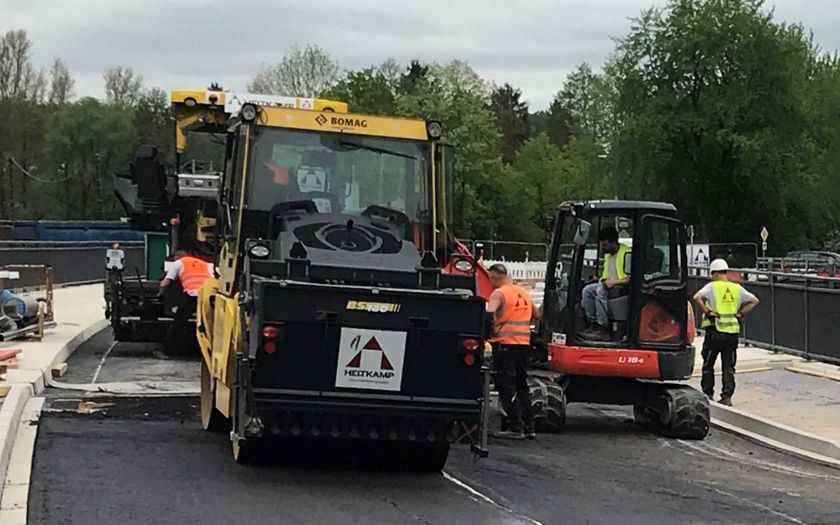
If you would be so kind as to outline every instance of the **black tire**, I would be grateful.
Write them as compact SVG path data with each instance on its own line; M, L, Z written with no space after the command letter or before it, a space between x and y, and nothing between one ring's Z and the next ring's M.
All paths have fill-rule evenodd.
M220 432L229 431L231 427L230 419L224 416L219 410L215 408L215 399L209 370L203 358L201 360L201 385L200 404L201 422L204 429L211 432Z
M653 415L648 408L643 405L634 405L633 410L634 419L637 424L647 427L655 426L657 423L654 413Z
M702 440L708 435L710 424L710 418L708 398L696 389L685 386L671 386L665 391L668 398L669 413L662 432L669 437L679 439L689 439Z
M536 431L544 433L555 433L561 431L565 425L566 417L566 399L565 394L561 386L547 378L536 376L528 376L528 383L531 395L532 411L534 418Z

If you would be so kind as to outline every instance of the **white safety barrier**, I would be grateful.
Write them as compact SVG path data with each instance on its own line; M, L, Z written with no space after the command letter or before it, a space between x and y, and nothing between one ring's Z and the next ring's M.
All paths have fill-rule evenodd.
M546 262L534 261L523 262L497 261L481 260L482 264L487 268L496 263L503 263L507 269L509 277L515 282L529 290L532 300L539 307L543 301L545 282Z
M546 262L535 261L521 262L501 261L481 260L482 264L487 268L494 264L499 263L504 264L507 269L509 277L516 281L544 281L545 277Z

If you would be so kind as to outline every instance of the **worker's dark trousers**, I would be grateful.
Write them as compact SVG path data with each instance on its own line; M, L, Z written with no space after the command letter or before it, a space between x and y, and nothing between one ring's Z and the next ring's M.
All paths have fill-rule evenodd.
M527 369L529 346L525 345L507 345L493 344L493 363L495 371L495 383L502 406L509 419L509 430L517 432L519 431L532 432L534 428L530 391L527 382Z
M702 353L703 362L701 386L703 391L707 396L712 397L715 383L714 367L719 354L722 362L722 390L721 394L723 398L731 397L735 389L735 375L736 355L738 344L738 334L719 333L713 326L706 329Z
M178 354L185 345L187 345L190 337L194 338L194 334L189 334L189 322L196 312L197 304L197 298L183 293L179 299L179 303L169 330L166 337L165 348L166 353L171 355Z

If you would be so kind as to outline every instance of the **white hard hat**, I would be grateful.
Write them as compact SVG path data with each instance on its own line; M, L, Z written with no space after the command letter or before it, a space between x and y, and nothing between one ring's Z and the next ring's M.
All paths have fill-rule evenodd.
M719 258L712 261L709 268L710 272L721 272L728 271L729 267L726 261Z

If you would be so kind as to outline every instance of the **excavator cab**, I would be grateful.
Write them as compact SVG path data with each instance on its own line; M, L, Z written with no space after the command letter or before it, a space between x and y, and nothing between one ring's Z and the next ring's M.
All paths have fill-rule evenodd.
M708 402L703 394L685 385L664 382L689 379L694 367L693 327L687 282L686 233L684 225L677 219L675 206L665 203L630 201L574 201L561 204L550 222L553 236L547 265L543 313L537 337L538 365L533 376L556 390L540 388L531 392L550 392L552 399L535 398L535 414L556 427L565 420L565 403L576 401L625 405L633 405L637 421L658 426L667 436L701 439L708 433ZM613 231L605 236L611 240L617 231L620 248L614 257L617 268L605 273L605 247L612 251L616 247L603 243L604 231ZM594 338L585 330L594 317L607 323L606 333ZM601 282L606 274L619 277L624 283L607 287ZM594 286L587 295L583 291L590 285Z
M631 348L650 348L684 354L688 343L686 239L685 228L676 217L676 210L672 205L663 203L612 201L570 202L561 205L555 217L551 250L545 291L543 334L546 338L584 347ZM583 291L587 285L600 283L604 274L605 255L599 233L612 228L618 232L618 242L626 248L622 253L623 260L618 263L630 282L604 289L607 299L608 337L596 341L586 338L584 332L588 321ZM590 316L598 311L589 304Z

